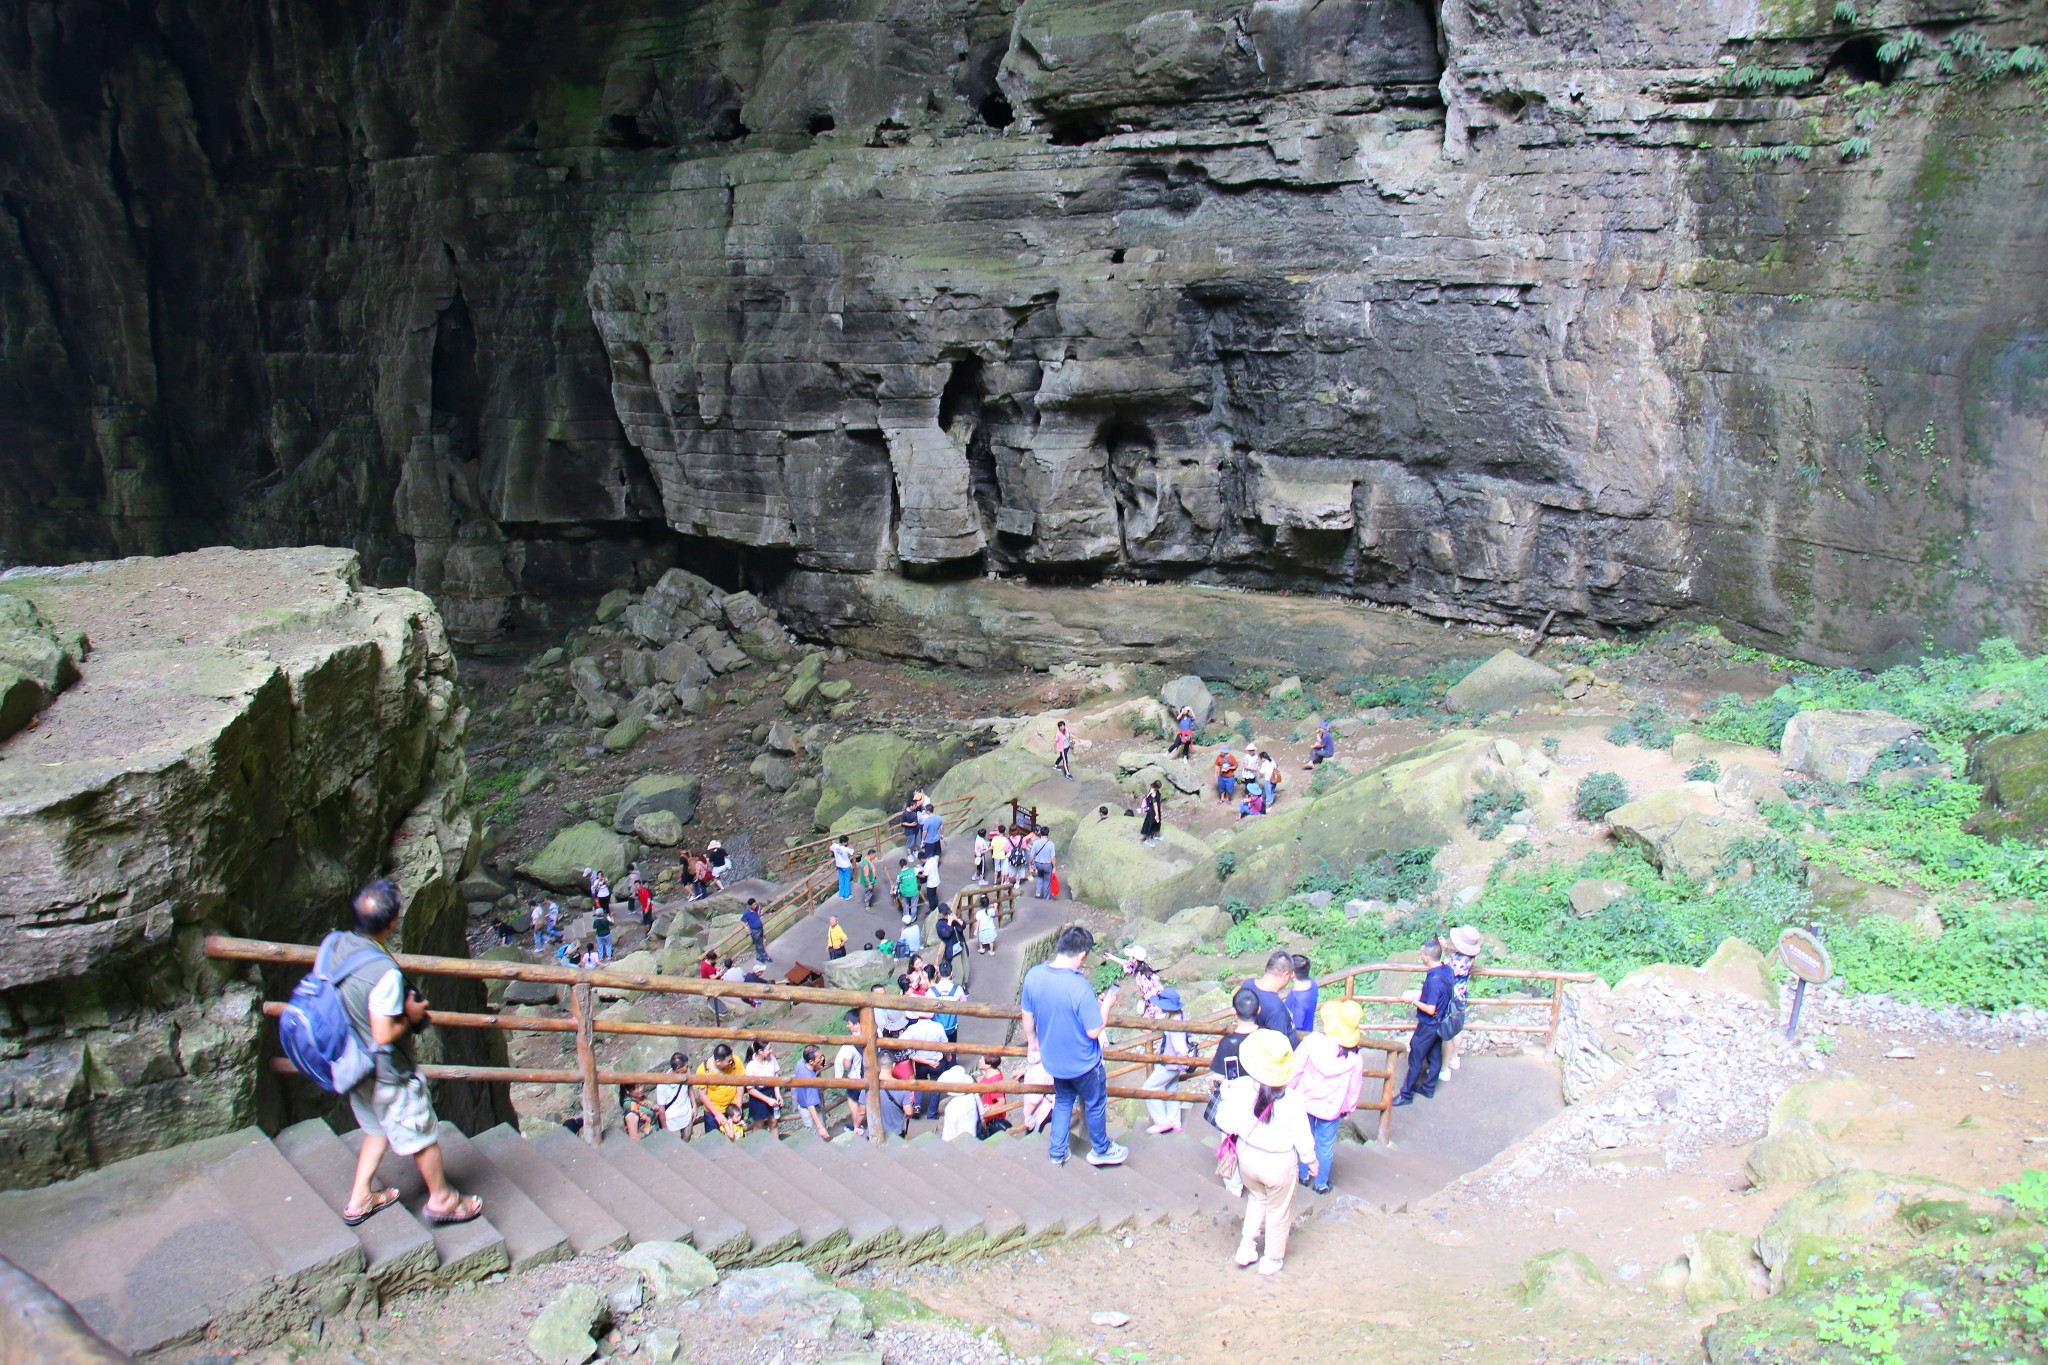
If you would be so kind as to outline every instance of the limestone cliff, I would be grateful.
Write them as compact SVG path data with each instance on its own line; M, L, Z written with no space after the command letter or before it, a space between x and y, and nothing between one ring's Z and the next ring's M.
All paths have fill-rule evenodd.
M200 942L212 930L303 943L344 922L348 892L379 871L395 875L408 897L402 939L409 950L465 955L465 910L455 886L474 858L453 660L430 601L408 590L363 590L351 551L305 549L252 552L221 550L6 574L0 585L91 646L78 678L24 730L0 742L0 1187L27 1186L178 1141L223 1132L313 1103L310 1089L258 1081L260 998L283 998L297 971L275 971L259 991L257 974L205 959ZM443 1087L442 1114L475 1127L504 1102L480 1087ZM427 1035L454 1060L490 1061L495 1040ZM436 983L431 995L445 1008L481 1007L481 991Z
M812 621L850 621L902 576L1169 577L1329 591L1464 619L1645 623L1682 608L1721 614L1784 649L1842 659L2043 626L2043 524L2033 505L2048 431L2042 58L2048 15L2021 0L879 0L273 5L42 0L0 25L0 462L0 553L22 558L171 547L227 533L245 542L339 541L437 597L459 639L487 639L552 594L597 589L670 558L778 593Z

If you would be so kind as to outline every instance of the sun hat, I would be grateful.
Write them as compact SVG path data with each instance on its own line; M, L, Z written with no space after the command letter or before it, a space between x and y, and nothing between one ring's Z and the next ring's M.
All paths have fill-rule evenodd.
M1245 1073L1265 1085L1277 1087L1287 1085L1295 1074L1298 1064L1293 1048L1284 1034L1272 1029L1259 1029L1244 1037L1239 1050L1240 1065Z
M1121 955L1126 961L1135 962L1144 962L1149 961L1146 950L1142 945L1133 944L1125 948Z
M1481 936L1475 926L1465 925L1453 929L1448 937L1454 951L1467 956L1476 956L1481 950Z
M1342 1048L1354 1048L1359 1045L1363 1012L1361 1005L1354 999L1340 999L1323 1006L1320 1030Z

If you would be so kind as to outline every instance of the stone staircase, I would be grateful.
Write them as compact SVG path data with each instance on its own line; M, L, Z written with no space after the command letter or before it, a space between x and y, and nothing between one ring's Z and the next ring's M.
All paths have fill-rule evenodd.
M187 1341L214 1325L231 1338L262 1340L350 1310L369 1296L475 1280L643 1240L685 1241L726 1267L799 1259L831 1272L866 1264L978 1256L1202 1213L1233 1211L1213 1176L1213 1134L1124 1135L1132 1158L1119 1170L1096 1170L1076 1156L1061 1168L1045 1160L1043 1137L943 1144L934 1132L884 1145L753 1134L739 1143L700 1134L690 1143L662 1133L637 1144L613 1132L596 1148L564 1128L528 1138L506 1125L469 1138L442 1124L443 1157L452 1183L485 1199L485 1216L466 1225L430 1226L418 1216L426 1195L412 1162L386 1155L378 1182L402 1190L402 1201L352 1229L341 1222L360 1134L338 1135L317 1119L267 1138L256 1128L125 1161L57 1186L0 1194L0 1253L47 1284L114 1345L137 1353Z

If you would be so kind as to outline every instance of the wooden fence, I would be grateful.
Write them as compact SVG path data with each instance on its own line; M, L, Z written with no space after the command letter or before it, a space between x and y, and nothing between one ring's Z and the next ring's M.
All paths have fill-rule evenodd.
M792 846L769 857L779 860L784 878L824 868L828 873L834 871L830 858L830 849L834 839L844 837L857 854L873 849L893 849L904 844L899 813L887 816L883 821ZM972 833L958 827L977 802L978 794L971 793L934 804L934 811L952 828L955 839L965 835L971 847Z

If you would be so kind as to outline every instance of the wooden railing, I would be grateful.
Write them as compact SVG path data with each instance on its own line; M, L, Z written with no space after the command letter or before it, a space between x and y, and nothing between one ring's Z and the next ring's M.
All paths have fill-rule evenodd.
M862 1049L865 1075L859 1080L803 1077L801 1085L823 1091L864 1091L870 1110L869 1134L882 1141L880 1052L922 1051L1016 1058L1027 1056L1027 1048L1014 1044L914 1040L914 1047L883 1039L875 1019L879 1011L1020 1020L1020 1009L965 1000L948 1001L938 1010L931 997L892 996L828 988L730 982L599 969L401 954L394 959L409 974L567 986L567 1018L431 1012L436 1027L575 1034L577 1068L482 1067L428 1064L419 1069L430 1080L576 1085L582 1090L583 1132L594 1143L603 1127L603 1087L613 1085L752 1086L763 1089L795 1088L797 1078L608 1071L597 1064L597 1034L831 1046L853 1043ZM1203 1103L1210 1093L1204 1083L1189 1087L1188 1076L1209 1063L1215 1038L1234 1030L1234 1016L1224 1012L1195 1022L1118 1014L1107 1019L1103 1052L1111 1097ZM597 1019L592 1005L596 988L832 1006L860 1011L861 1031L850 1035L783 1029ZM1474 1004L1548 1008L1550 1021L1542 1025L1468 1024L1465 1032L1555 1033L1565 984L1595 981L1591 973L1481 967L1473 976L1549 981L1549 995L1479 998ZM1135 1048L1111 1039L1116 1031L1189 1034L1192 1054L1169 1062L1186 1069L1172 1090L1120 1084L1120 1078L1168 1061L1155 1047ZM211 958L310 967L317 948L212 935L204 943ZM1392 1108L1403 1072L1394 1057L1405 1052L1403 1044L1365 1037L1360 1046L1383 1055L1385 1070L1367 1070L1364 1077L1382 1082L1377 1098L1361 1097L1356 1109L1377 1112L1379 1141L1390 1141ZM887 1090L907 1093L1050 1094L1053 1087L1013 1081L959 1083L891 1078ZM1356 994L1357 978L1380 972L1421 974L1420 964L1380 962L1353 967L1320 979L1324 990L1341 985L1344 998L1367 1004L1406 1005L1406 997ZM814 874L773 902L777 916L789 913L797 890L818 876ZM1407 1030L1411 1022L1367 1022L1366 1030ZM267 1002L263 1010L273 1019L283 1010L282 1002ZM292 1066L279 1057L271 1069L291 1074Z
M823 866L830 870L830 848L835 838L843 838L859 853L874 849L887 849L903 846L900 810L880 822L792 846L770 857L778 860L783 877L788 877L811 871ZM976 794L970 793L934 804L934 809L958 839L963 833L971 845L973 831L962 831L957 826L973 808L978 799Z
M881 1051L1024 1057L1026 1048L1012 1044L883 1039L875 1018L882 1011L1018 1020L1020 1010L964 1000L946 1001L941 1011L931 997L902 997L818 987L795 987L476 959L394 954L395 962L410 975L530 982L568 987L568 1018L430 1012L435 1027L574 1034L577 1062L575 1069L424 1064L418 1069L428 1080L571 1085L581 1087L582 1132L595 1144L604 1125L605 1086L679 1084L700 1087L808 1088L865 1092L872 1140L882 1142L881 1093L1052 1094L1054 1087L1009 1080L966 1083L891 1079L883 1086ZM599 1067L595 1047L600 1034L832 1045L852 1043L862 1049L865 1075L858 1080L616 1071ZM597 1019L592 1005L599 987L618 990L833 1006L860 1010L861 1030L850 1036L802 1031ZM310 967L317 948L213 935L204 942L209 958ZM1213 1036L1228 1032L1230 1027L1116 1015L1107 1021L1113 1028ZM1155 1089L1115 1085L1110 1097L1203 1103L1208 1089ZM1149 1063L1154 1054L1106 1045L1103 1055L1106 1062ZM282 1075L295 1073L289 1061L276 1057L269 1067ZM264 1012L273 1019L284 1010L282 1002L266 1002ZM1199 1055L1188 1060L1191 1067L1205 1062Z

